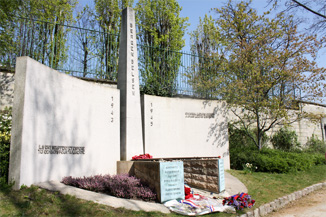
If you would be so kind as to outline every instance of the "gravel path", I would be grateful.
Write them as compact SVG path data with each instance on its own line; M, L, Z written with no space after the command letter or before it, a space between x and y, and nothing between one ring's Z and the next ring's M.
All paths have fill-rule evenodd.
M276 212L270 214L266 216L271 217L319 217L326 216L326 189L325 187L323 188L315 191L311 193L310 194L290 203L283 208Z

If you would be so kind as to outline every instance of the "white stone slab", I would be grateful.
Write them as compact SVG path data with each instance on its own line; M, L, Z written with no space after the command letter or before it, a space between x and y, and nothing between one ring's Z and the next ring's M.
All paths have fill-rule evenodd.
M175 161L171 162L160 162L160 194L161 198L160 199L161 203L163 203L170 200L179 199L185 199L184 184L184 171L183 162L181 161Z
M120 152L119 109L119 90L88 82L63 74L39 63L28 57L21 57L16 60L15 91L13 111L13 122L11 146L9 179L15 180L15 188L19 188L23 184L27 185L50 180L60 180L65 176L86 176L100 174L116 174L116 163L119 159Z
M144 95L143 101L144 117L144 134L145 152L151 154L155 158L184 157L214 157L221 156L224 160L225 169L230 169L229 150L227 120L227 113L225 109L225 102L219 101L211 101L194 99L176 98L170 98Z

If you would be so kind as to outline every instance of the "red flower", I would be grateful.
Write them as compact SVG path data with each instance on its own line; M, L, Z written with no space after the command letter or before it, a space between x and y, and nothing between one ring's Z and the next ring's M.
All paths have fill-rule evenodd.
M139 155L136 155L132 157L132 160L147 159L149 159L154 158L149 154L143 154Z

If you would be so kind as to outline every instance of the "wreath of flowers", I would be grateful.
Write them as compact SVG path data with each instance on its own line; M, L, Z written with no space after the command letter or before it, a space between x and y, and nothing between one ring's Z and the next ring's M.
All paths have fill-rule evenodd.
M237 194L230 197L224 198L223 203L224 206L226 204L232 206L239 210L240 208L241 210L244 208L250 208L255 205L255 200L251 199L251 196L246 193L240 193L242 194Z

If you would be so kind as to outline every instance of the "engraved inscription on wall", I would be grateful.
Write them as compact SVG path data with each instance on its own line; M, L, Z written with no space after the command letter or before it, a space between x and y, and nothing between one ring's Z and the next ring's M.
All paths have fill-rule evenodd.
M38 149L38 153L41 154L74 154L72 155L79 154L85 154L85 147L67 146L59 146L43 145L39 145Z
M207 119L214 118L214 113L198 113L190 112L186 112L185 114L185 118L198 118Z
M154 116L153 115L154 111L153 104L151 101L150 106L150 126L153 126L154 124Z
M110 103L110 123L113 123L114 121L114 96L111 96Z

